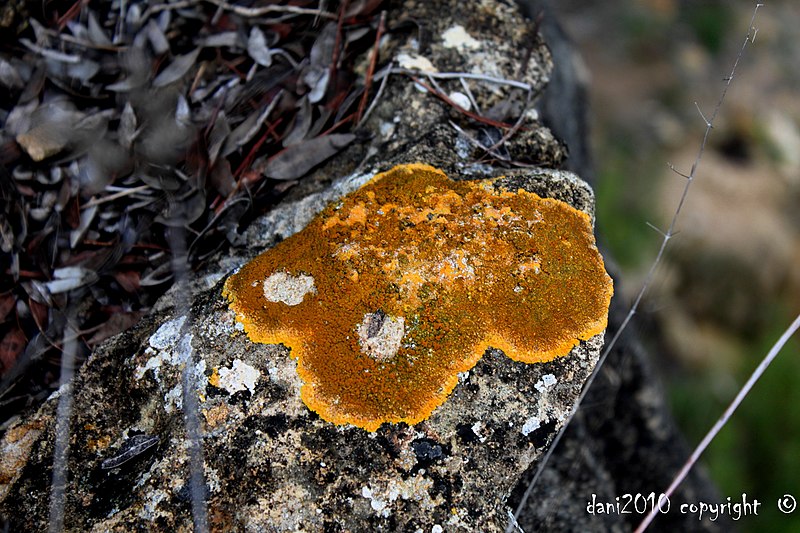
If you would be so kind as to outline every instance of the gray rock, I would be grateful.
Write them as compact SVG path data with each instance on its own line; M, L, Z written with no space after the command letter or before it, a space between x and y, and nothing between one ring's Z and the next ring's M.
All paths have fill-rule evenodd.
M471 371L464 373L449 399L426 420L414 426L385 424L373 434L351 426L335 426L320 419L300 401L296 364L283 346L251 344L237 326L220 293L224 276L253 255L298 231L329 202L359 186L374 173L404 162L427 162L460 179L502 176L502 183L564 200L591 215L593 207L592 190L572 173L554 170L566 155L565 149L541 123L530 119L508 149L539 163L542 168L507 171L472 162L481 153L447 122L462 122L457 112L417 89L407 76L393 75L365 128L374 134L369 142L352 146L306 179L283 204L242 234L239 247L191 282L191 312L184 316L174 309L181 287L174 287L136 328L107 342L93 353L76 378L65 523L68 529L85 531L186 530L191 527L188 455L182 407L182 369L188 364L195 376L201 414L209 522L213 530L292 531L502 531L509 519L508 498L521 476L538 461L563 423L598 357L603 340L600 335L580 344L567 356L546 364L518 364L491 348ZM503 0L439 0L431 2L406 1L389 14L389 25L402 20L425 21L418 35L392 36L393 50L426 57L442 72L490 72L493 76L522 79L537 95L546 84L552 67L548 50L518 15L514 3ZM47 528L49 487L52 465L56 395L10 428L0 442L0 513L14 530L36 531ZM559 515L554 530L578 529L594 522L581 520L582 492L564 492L572 517ZM487 110L509 98L508 86L473 86L478 105ZM554 465L537 489L550 495L573 485ZM544 511L535 505L527 517L529 525L561 508L557 502ZM596 480L606 496L614 489L606 474ZM527 59L528 70L516 76L516 67Z

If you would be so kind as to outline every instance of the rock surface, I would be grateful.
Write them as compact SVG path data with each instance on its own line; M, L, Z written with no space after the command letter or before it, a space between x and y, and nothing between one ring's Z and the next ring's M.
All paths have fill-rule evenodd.
M288 201L248 229L240 238L241 251L219 259L218 267L192 281L192 309L188 316L175 312L176 286L138 327L109 341L94 353L76 378L65 523L68 529L85 531L190 530L192 522L188 486L188 455L182 409L181 371L189 363L196 377L201 414L209 522L213 530L304 531L502 531L509 519L508 497L522 473L535 464L558 431L600 352L601 335L579 345L567 356L548 363L528 365L514 362L493 348L462 378L449 399L427 420L414 426L385 424L376 432L325 423L301 403L295 364L283 346L252 344L238 328L221 295L222 280L231 270L263 249L298 231L329 202L364 183L373 174L399 163L425 162L463 179L499 176L541 196L559 198L590 214L593 201L591 188L570 173L547 169L504 171L473 161L483 153L447 124L461 121L459 113L418 89L408 77L394 74L365 128L373 134L369 142L353 146L296 187ZM519 16L512 1L395 2L387 20L389 27L401 27L400 21L426 21L416 32L391 34L392 52L424 57L440 71L483 72L498 77L522 79L538 94L546 83L552 66L548 50ZM57 395L8 430L0 443L0 513L12 530L36 531L47 528ZM544 167L558 167L567 151L540 122L531 119L508 147L511 157L525 156ZM561 477L546 476L539 489L553 495L568 485L569 508L581 519L582 491ZM487 110L508 97L509 87L482 84L473 88L478 105ZM530 525L563 507L548 500L548 509L535 508ZM588 522L558 516L557 530ZM598 483L608 495L614 486L602 479ZM515 73L519 64L527 64L527 72ZM664 443L675 433L659 435Z

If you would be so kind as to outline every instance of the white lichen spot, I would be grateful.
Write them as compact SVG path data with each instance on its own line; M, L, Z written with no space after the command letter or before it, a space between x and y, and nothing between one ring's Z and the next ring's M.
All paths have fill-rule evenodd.
M521 429L522 435L527 436L534 431L538 429L541 425L541 421L536 417L531 417L526 420Z
M259 370L252 366L245 363L239 359L235 359L232 364L231 368L227 368L223 367L219 369L219 386L227 391L231 395L237 392L247 389L251 394L254 394L255 386L261 375Z
M436 524L431 528L431 533L442 533L443 531L442 525Z
M481 443L485 442L489 436L483 434L484 425L482 421L476 421L471 427L471 429L478 438Z
M387 315L381 311L365 314L363 321L357 325L356 330L360 346L363 353L378 361L385 361L396 355L400 348L405 331L404 322L404 317L394 317Z
M174 410L178 410L182 409L182 400L183 392L182 385L178 384L165 394L164 399L164 408L167 414L171 414Z
M401 52L395 58L400 68L415 70L426 72L437 72L437 70L431 62L426 58L420 55Z
M152 370L155 381L160 383L160 372L164 363L172 365L177 365L187 361L191 354L191 344L193 337L191 332L179 337L180 332L187 317L183 316L164 323L150 338L144 353L150 357L143 366L137 367L134 375L137 380L141 380L148 370Z
M548 389L557 383L556 377L552 374L545 374L534 386L540 393L544 393Z
M442 34L443 44L446 48L455 48L464 51L480 48L480 42L468 34L463 26L459 25L454 25Z
M154 489L149 493L149 497L139 513L139 517L143 519L143 520L152 521L159 517L162 513L158 511L158 505L163 501L167 500L168 495L164 490L158 489Z
M263 290L265 297L268 301L277 303L280 302L290 306L299 305L307 294L317 292L314 283L314 277L302 274L295 276L290 275L285 272L277 272L267 277L264 281Z
M370 500L370 506L379 516L388 517L391 512L392 503L399 499L419 502L421 510L431 510L442 501L441 495L433 500L429 492L433 485L433 481L423 475L423 470L417 475L401 480L391 479L385 487L375 487L363 486L361 492L362 496Z
M154 378L156 382L160 382L160 369L164 359L158 355L154 355L148 359L144 366L138 366L134 375L136 380L141 380L146 372L149 370L153 371ZM147 348L144 352L149 355L157 353L152 348Z
M461 159L468 159L470 155L472 150L472 146L470 143L463 135L459 134L456 140L455 146L457 155Z
M153 349L160 350L166 350L172 347L176 344L175 339L177 339L186 319L186 316L182 316L171 320L161 325L157 330L150 338L148 342Z

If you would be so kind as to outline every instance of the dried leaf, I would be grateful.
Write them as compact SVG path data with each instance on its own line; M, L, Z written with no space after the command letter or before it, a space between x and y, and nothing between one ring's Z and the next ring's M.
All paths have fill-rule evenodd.
M306 135L306 138L310 138L317 137L321 132L325 130L325 127L328 122L333 114L333 109L326 107L322 107L318 109L320 115Z
M161 29L154 19L150 19L144 30L151 45L155 53L158 55L164 54L170 50L169 42ZM184 74L179 74L176 79L180 78ZM170 81L164 84L172 83Z
M30 298L28 300L28 306L35 323L40 331L45 332L48 324L48 318L50 309L49 307Z
M216 161L224 142L230 133L231 132L229 123L226 115L224 111L220 111L216 118L214 125L209 134L208 143L209 143L208 156L209 164L214 165Z
M260 111L254 112L229 135L221 151L222 156L227 156L252 139L262 126L283 95L281 91L272 101L267 107Z
M357 137L349 132L344 134L331 134L318 137L290 146L268 161L263 172L265 176L273 179L288 180L295 179L303 176L314 167L336 154L352 142Z
M298 109L292 129L283 140L284 148L297 143L305 139L312 123L313 111L308 97L304 96L298 103L297 107Z
M198 48L187 54L178 56L153 80L152 87L163 87L179 80L194 66L202 48Z
M50 293L44 283L37 280L30 280L21 283L27 295L32 299L40 303L50 306L52 305L52 301Z
M49 49L39 46L24 38L20 38L19 42L32 51L46 58L66 63L73 63L77 64L81 61L81 57L77 55L68 54Z
M9 89L19 89L24 87L24 82L18 71L11 63L0 57L0 83Z
M81 211L79 227L71 231L70 236L70 247L74 249L77 244L82 240L88 228L94 219L98 211L99 206L95 205Z
M140 281L140 286L145 287L160 285L171 280L173 276L173 272L170 263L168 262L157 267L142 277Z
M236 183L233 177L229 161L226 159L221 159L212 166L209 175L209 179L214 188L221 196L226 197L232 193L236 187Z
M27 122L28 130L15 136L17 141L34 161L41 161L62 151L69 143L76 124L85 116L81 113L73 110L73 106L62 101L56 101L38 107L31 115L27 121L23 119L21 122ZM23 125L18 123L17 127Z
M117 271L113 273L114 278L123 290L129 293L134 293L139 289L140 285L141 275L138 271L125 270L123 271Z
M14 366L18 358L23 351L27 342L24 332L19 327L15 327L8 331L0 343L0 371L3 375Z
M45 285L51 294L57 294L65 292L93 283L99 278L95 271L78 266L57 268L53 273L55 278L53 281L46 282Z
M68 64L61 66L65 71L65 75L60 76L81 81L84 85L100 71L100 67L99 63L85 58L81 63L75 64ZM52 63L48 61L48 67Z
M9 313L15 308L16 302L16 298L11 292L7 292L0 294L0 323L5 322L8 317Z
M110 46L112 43L98 22L93 11L89 11L88 20L88 35L90 40L97 45L106 46Z
M133 142L142 130L137 129L137 119L133 108L129 102L126 103L122 113L121 112L118 134L120 140L120 144L126 149L130 149Z
M272 54L266 42L266 39L262 31L257 27L253 27L250 32L248 41L247 50L249 56L257 63L268 68L272 63Z
M32 129L26 133L17 136L16 140L33 161L39 162L58 153L66 147L68 143L68 136L66 132L59 130L55 128L51 129L45 125Z
M364 26L347 31L345 35L345 43L348 44L352 43L360 39L370 33L373 29L368 26Z
M310 52L309 57L311 65L315 67L320 67L329 68L332 60L333 51L336 41L337 25L333 22L326 24L315 41Z
M227 32L223 32L210 35L202 41L202 46L213 48L217 47L236 48L242 48L242 41L239 32L233 31L229 31Z
M327 89L330 75L330 69L319 67L309 69L304 75L303 80L309 87L311 90L308 95L309 101L312 103L317 103L322 100Z

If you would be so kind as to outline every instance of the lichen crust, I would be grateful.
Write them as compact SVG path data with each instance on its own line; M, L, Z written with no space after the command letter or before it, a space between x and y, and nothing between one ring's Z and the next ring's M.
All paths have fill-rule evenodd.
M361 188L326 208L303 230L256 257L226 281L223 293L252 342L289 346L303 384L300 397L309 408L331 423L354 425L374 432L383 422L415 424L429 417L457 385L459 373L470 370L490 346L501 350L511 359L526 363L545 362L569 353L573 346L605 330L613 286L596 247L589 216L560 201L542 198L522 189L514 191L495 188L492 181L454 181L432 166L408 163L377 175ZM313 288L290 303L265 297L264 280L313 278Z

